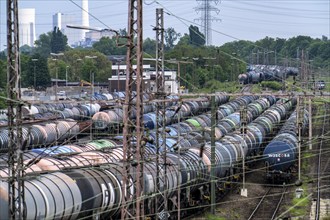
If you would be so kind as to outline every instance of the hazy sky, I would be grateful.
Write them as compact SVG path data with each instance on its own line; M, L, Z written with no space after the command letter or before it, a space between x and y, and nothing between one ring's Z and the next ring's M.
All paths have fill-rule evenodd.
M212 22L212 41L214 45L221 45L224 43L238 39L254 41L266 37L264 36L287 38L299 35L307 35L315 38L319 38L323 35L330 37L330 0L227 0L223 0L216 3L213 0L212 5L220 10L219 14L212 12L212 16L222 20ZM181 34L188 33L188 28L191 24L196 25L200 24L196 19L202 14L196 12L195 8L199 6L199 2L195 0L144 0L143 10L144 14L143 20L144 24L144 38L149 37L155 39L155 33L152 29L155 24L155 8L164 8L164 11L169 13L164 18L165 28L172 27ZM58 12L75 14L77 18L77 25L81 20L81 10L74 3L81 5L81 0L19 0L19 8L36 8L36 28L37 36L41 34L52 30L52 15ZM89 11L94 17L90 16L90 26L105 27L105 24L114 29L120 29L127 28L128 0L89 0ZM6 43L6 0L0 0L0 18L1 30L0 34L1 50Z

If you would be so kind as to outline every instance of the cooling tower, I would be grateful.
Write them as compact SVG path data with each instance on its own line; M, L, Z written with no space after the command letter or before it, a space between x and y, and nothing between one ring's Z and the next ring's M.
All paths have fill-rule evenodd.
M89 16L88 12L89 14L88 4L88 0L82 0L82 25L85 26L89 26ZM89 31L85 30L82 30L82 34L81 38L84 39L85 39L85 33Z
M20 46L27 45L31 47L34 47L34 43L36 39L35 24L35 9L33 8L23 8L25 9L20 9L18 10L19 20L19 42Z

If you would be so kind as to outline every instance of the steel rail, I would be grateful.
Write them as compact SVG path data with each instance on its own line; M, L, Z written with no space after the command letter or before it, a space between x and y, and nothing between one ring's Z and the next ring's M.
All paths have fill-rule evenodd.
M322 135L321 140L319 146L318 162L317 173L317 196L316 205L315 216L315 220L321 219L320 218L320 209L321 191L321 176L322 170L321 172L322 160L321 162L322 156L323 138L324 133L325 131L325 127L327 116L327 104L324 104L324 108L325 110L323 120Z
M270 192L273 190L271 189L275 189L275 187L270 187L260 200L259 202L253 211L248 219L248 220L252 220L255 216L258 211L265 200L265 198L271 195ZM273 220L276 219L276 215L279 209L282 202L287 189L287 187L283 187L283 191L281 192L281 196L278 201L276 207L273 212L272 217L269 219ZM276 193L277 194L272 194L274 195L278 194Z

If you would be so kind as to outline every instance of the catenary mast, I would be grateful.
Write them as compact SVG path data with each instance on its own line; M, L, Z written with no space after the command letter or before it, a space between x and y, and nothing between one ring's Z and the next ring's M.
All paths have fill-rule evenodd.
M9 141L8 152L8 205L9 203L8 212L9 219L25 219L24 212L25 203L24 198L24 181L23 177L24 173L23 166L23 153L22 132L22 109L20 85L20 67L19 44L19 32L18 9L18 0L7 0L7 88L8 120Z
M220 3L219 2L218 0L197 0L197 1L199 4L199 6L195 8L196 12L201 11L201 15L198 19L194 19L197 21L201 21L201 25L202 33L204 34L205 38L205 44L208 45L212 45L212 32L211 22L214 21L221 21L221 19L214 17L211 14L211 12L217 12L215 13L219 14L220 10L217 8L211 5L212 2L216 4Z

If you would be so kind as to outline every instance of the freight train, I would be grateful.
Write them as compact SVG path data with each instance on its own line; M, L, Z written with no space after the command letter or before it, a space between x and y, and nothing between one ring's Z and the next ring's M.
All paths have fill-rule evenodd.
M242 84L253 84L258 83L264 81L280 81L280 82L290 76L297 76L298 74L298 68L292 67L273 66L271 65L249 65L246 73L239 74L238 79L239 83Z
M54 102L50 102L36 103L22 106L22 116L25 121L24 122L35 120L69 119L82 120L90 119L93 115L101 110L107 109L117 105L119 100L123 100L125 97L125 92L113 92L109 93L106 92L102 93L96 93L92 96L83 98L75 98ZM7 110L0 110L0 125L7 125L7 116L1 113ZM167 98L173 100L172 102L167 102L173 105L177 102L173 101L179 97L169 95ZM151 104L144 104L144 111L151 111L154 109L150 108ZM149 94L143 94L143 101L147 102L150 98ZM137 94L133 91L132 94L134 96ZM135 98L131 101L135 102Z
M65 140L72 139L78 135L80 131L79 126L75 120L71 119L64 120L60 120L35 124L28 126L22 126L22 142L24 143L23 148L24 150L40 146L46 146L53 143L57 142L61 143ZM0 129L0 153L8 151L9 139L9 129ZM17 132L13 133L16 137Z
M286 121L282 128L277 135L265 148L263 153L263 157L265 161L266 173L266 180L273 182L280 182L280 183L289 181L293 178L292 174L294 170L297 161L298 153L298 146L297 123L297 113L296 111L291 114L290 118ZM308 114L307 110L303 110L301 128L303 133L308 125Z
M165 120L166 124L174 123L171 121L177 121L179 116L182 118L205 111L210 108L211 104L210 100L205 97L198 101L183 101L181 105L178 105L177 102L166 102L165 116ZM99 112L95 114L92 118L93 124L93 128L97 131L101 131L117 125L123 123L123 111L122 106L118 106L113 108L109 110ZM155 105L144 105L144 111L143 119L145 127L149 129L152 129L156 128L156 110ZM229 99L228 95L219 93L216 97L215 102L216 106L226 103ZM134 109L130 118L135 119L136 115L136 111ZM168 99L178 99L178 97L174 96L169 96ZM163 117L160 113L161 119Z
M105 114L104 111L100 112L101 106L106 103L79 103L74 104L66 102L60 102L56 103L51 103L35 104L28 106L23 106L22 109L23 116L32 120L26 120L27 123L22 125L22 141L24 144L24 149L43 147L53 144L56 142L61 143L65 141L67 142L74 139L86 126L79 126L78 121L86 120L99 113ZM7 152L9 141L9 131L5 122L3 126L0 129L0 153ZM115 94L118 93L105 93L103 94L96 94L97 100L112 101L114 97L117 99L122 97ZM115 116L117 120L111 118L112 122L119 124L118 120L122 123L123 112L122 107L115 107L115 112L119 114ZM154 111L154 107L148 104L143 106L143 111L148 113L149 112ZM176 103L177 96L170 96L166 97L174 102L167 102L168 106L177 104ZM229 97L225 95L221 96L219 94L218 98L222 97L221 100L216 100L223 102L228 101ZM146 102L150 96L146 95L143 98ZM124 94L122 91L120 94ZM17 135L15 131L14 135Z
M120 162L122 149L120 139L112 140L114 146L117 142L118 147L112 147L107 150L83 152L79 153L56 155L56 157L41 155L35 152L25 158L31 158L24 161L29 169L29 177L25 182L25 213L27 219L78 219L82 218L115 219L120 218L120 210L123 205L123 199L126 194L122 191L123 171L124 164ZM199 117L185 123L172 128L182 139L191 142L191 146L180 152L168 150L166 161L160 161L160 183L166 182L167 188L160 184L160 189L157 189L155 153L153 147L145 146L147 152L143 165L143 200L145 217L155 218L156 213L164 213L163 210L156 210L155 205L156 198L162 203L159 191L167 190L168 210L167 214L171 220L176 218L178 206L181 205L181 215L186 216L194 208L209 204L210 187L211 147L209 143L200 146L188 135L192 134L196 137L202 133L198 128L210 126L210 121L208 117ZM217 180L216 184L217 196L223 195L230 184L236 181L239 172L236 165L241 162L243 156L247 158L254 155L259 151L263 141L280 122L284 119L296 103L295 99L282 102L278 102L267 110L259 117L248 125L244 135L237 132L225 135L216 142L215 150L216 162L215 167ZM0 210L7 210L8 204L8 183L5 170L1 170L0 187ZM218 111L227 114L231 107L239 108L241 103L248 103L248 97L237 102L229 102L225 108L220 107ZM0 219L9 219L8 212L1 213ZM257 109L268 106L263 99L259 104ZM133 179L127 180L134 183L134 178L138 178L140 174L135 175L133 170ZM128 189L134 195L135 189L132 184ZM180 201L178 201L178 187L180 187ZM44 174L48 170L55 171ZM268 99L269 105L271 105L270 99ZM33 159L37 155L38 160ZM171 132L167 132L168 137Z

